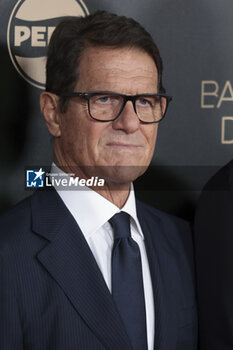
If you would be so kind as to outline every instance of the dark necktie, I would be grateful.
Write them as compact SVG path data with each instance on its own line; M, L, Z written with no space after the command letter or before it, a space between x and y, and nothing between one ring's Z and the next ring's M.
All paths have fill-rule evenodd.
M112 254L112 295L126 329L128 335L131 341L132 346L134 350L143 350L147 349L146 317L142 273L141 257L139 248L136 242L131 238L130 227L130 217L126 212L121 212L114 215L109 221L113 228L114 234L114 242Z

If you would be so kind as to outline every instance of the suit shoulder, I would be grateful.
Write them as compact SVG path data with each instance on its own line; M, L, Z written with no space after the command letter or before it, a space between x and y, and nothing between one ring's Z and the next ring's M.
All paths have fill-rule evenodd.
M169 247L174 251L175 251L181 256L188 255L192 262L193 252L193 235L190 223L181 218L171 215L159 210L141 202L137 202L138 213L139 221L143 224L144 228L147 228L150 233L152 238L157 239L161 242L163 242L164 246Z
M221 190L225 191L229 190L231 184L232 187L233 177L233 160L230 161L230 162L218 170L209 180L206 184L203 189L203 191L210 191Z
M0 216L0 225L1 229L0 234L0 246L1 246L5 243L12 241L10 240L15 240L21 231L25 231L25 229L30 227L31 207L30 203L31 199L31 196L23 200L5 212Z
M199 221L212 223L219 222L219 218L228 216L229 218L232 217L233 196L233 160L223 167L215 174L209 180L204 187L198 200L196 213L195 216L195 222Z
M140 201L137 201L137 206L139 211L143 212L143 216L148 215L148 219L149 218L152 220L159 220L165 223L167 224L165 225L176 225L183 228L190 229L190 223L187 221L183 219L173 215L167 213L157 209L151 206Z

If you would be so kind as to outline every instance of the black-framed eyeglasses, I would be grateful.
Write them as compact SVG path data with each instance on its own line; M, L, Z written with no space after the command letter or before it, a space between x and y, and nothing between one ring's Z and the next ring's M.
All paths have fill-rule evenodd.
M73 92L63 93L59 96L66 97L78 97L86 99L88 102L88 110L91 118L98 121L103 122L108 122L116 120L122 112L127 102L128 101L132 101L134 110L137 115L139 120L143 123L148 123L148 124L160 122L164 117L166 113L169 103L172 99L172 97L165 94L159 93L149 93L133 95L127 95L109 91L95 91L91 92Z

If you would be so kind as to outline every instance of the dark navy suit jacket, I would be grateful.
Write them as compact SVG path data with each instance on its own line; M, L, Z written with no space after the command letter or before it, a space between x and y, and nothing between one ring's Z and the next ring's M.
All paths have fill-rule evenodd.
M233 349L233 159L210 179L204 188L199 201L195 221L195 240L196 260L197 282L198 301L199 311L199 350L228 350Z
M115 305L96 262L83 235L74 219L58 195L55 190L38 191L22 202L1 218L0 255L0 350L7 350L83 350L132 350L129 340ZM137 207L138 217L144 234L154 293L155 309L155 350L196 350L197 324L193 271L192 239L189 225L182 220L168 215L138 202Z

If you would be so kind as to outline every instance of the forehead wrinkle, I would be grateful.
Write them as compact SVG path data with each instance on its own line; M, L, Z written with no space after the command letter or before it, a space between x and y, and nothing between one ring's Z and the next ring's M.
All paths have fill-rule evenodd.
M108 78L103 81L95 82L89 81L89 85L88 89L94 91L92 90L100 91L98 90L107 91L112 91L131 95L135 94L148 93L156 93L157 89L157 81L152 79L149 84L148 79L139 79L141 80L139 81L138 77L132 77L134 78L130 79L127 77L121 77L109 76Z
M157 89L157 79L156 70L151 69L143 70L139 68L137 69L131 69L133 70L119 68L119 69L112 68L108 70L110 71L105 70L104 81L100 71L96 69L91 71L94 73L89 75L91 76L89 81L90 85L98 85L103 86L103 89L106 90L104 86L108 84L115 86L118 82L120 84L124 83L126 88L127 85L137 84L135 87L141 85L146 88L149 85L155 86ZM96 79L97 75L99 78L97 83ZM93 80L92 77L96 77ZM142 74L145 72L147 74Z
M137 75L139 77L144 77L143 73L148 74L151 78L151 75L155 75L157 72L156 66L152 68L147 65L141 66L143 65L141 65L137 67L132 67L131 69L127 66L128 67L124 67L124 60L122 64L117 64L113 69L111 64L102 64L100 70L90 65L88 69L91 73L95 73L99 74L101 69L105 69L106 74L112 76L110 75L118 74L126 74L130 77L131 76L133 77Z
M88 50L89 54L85 57L85 61L79 62L81 67L83 62L88 67L87 70L91 73L99 73L99 68L108 70L117 74L127 72L125 73L130 75L131 71L133 76L139 72L141 75L143 71L144 72L150 74L157 74L157 68L152 58L146 53L142 52L145 56L144 63L140 62L136 67L137 62L134 58L134 53L141 52L136 49L131 50L129 49L122 49L124 50L118 49L119 50L110 49L104 50L104 54L105 54L108 60L101 60L101 66L98 68L96 68L95 64L99 57L102 58L103 53L103 48L94 53L92 56ZM128 58L132 60L132 65L131 69L128 65ZM148 57L151 61L152 65L150 63L148 66ZM124 57L125 52L129 57ZM118 55L120 51L121 56ZM114 63L114 69L112 66Z

